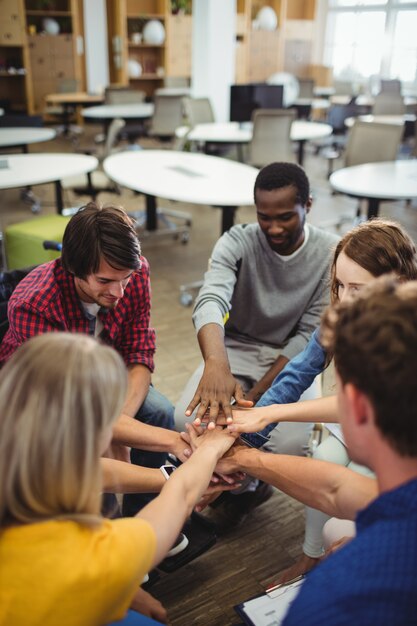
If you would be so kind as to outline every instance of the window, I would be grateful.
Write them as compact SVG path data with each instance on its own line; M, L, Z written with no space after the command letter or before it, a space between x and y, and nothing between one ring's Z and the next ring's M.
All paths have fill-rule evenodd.
M324 63L333 68L335 79L352 81L366 84L373 75L400 79L406 88L417 89L417 0L328 0L327 24L324 51Z

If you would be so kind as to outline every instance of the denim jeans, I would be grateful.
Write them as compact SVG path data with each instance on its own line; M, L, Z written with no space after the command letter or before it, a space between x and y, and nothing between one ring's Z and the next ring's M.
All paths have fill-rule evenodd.
M136 419L143 423L153 426L174 430L174 408L167 398L157 391L151 386L144 402L135 416ZM158 468L166 462L167 456L167 452L151 452L132 448L131 453L131 462L136 465L139 465L151 468ZM123 516L133 516L155 496L155 494L144 494L125 494L123 500Z

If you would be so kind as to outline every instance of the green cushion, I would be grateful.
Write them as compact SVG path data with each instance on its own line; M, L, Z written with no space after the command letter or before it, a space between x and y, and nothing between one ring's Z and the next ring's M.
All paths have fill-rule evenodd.
M60 256L60 252L53 250L44 250L43 245L43 241L48 240L62 242L62 240L65 228L70 218L59 215L37 216L32 219L11 225L6 228L5 233L5 238L7 265L8 269L18 269L43 263L54 259Z

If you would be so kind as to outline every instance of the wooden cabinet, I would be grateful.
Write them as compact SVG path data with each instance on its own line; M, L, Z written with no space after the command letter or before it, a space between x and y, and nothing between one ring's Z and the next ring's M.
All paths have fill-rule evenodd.
M53 0L48 3L48 9L39 10L37 0L25 0L26 18L26 25L29 33L28 40L29 61L32 74L33 112L42 113L45 107L45 98L47 94L63 91L77 91L84 90L83 51L81 32L81 7L78 0ZM44 31L44 18L49 18L58 24L59 34L49 34Z
M112 83L127 85L145 91L148 96L152 96L156 88L160 87L163 83L165 76L186 77L191 77L191 59L192 19L191 15L172 15L170 0L122 0L116 3L112 0L106 0L109 36L110 78ZM165 32L165 37L163 42L157 45L144 41L143 32L146 25L150 20L157 20L162 24ZM138 68L138 62L141 72L139 76L133 76L129 71L129 61L133 61L134 68Z
M28 66L27 43L24 22L24 7L23 0L0 0L0 106L7 110L18 111L25 111L31 108L32 100L30 78L30 70Z

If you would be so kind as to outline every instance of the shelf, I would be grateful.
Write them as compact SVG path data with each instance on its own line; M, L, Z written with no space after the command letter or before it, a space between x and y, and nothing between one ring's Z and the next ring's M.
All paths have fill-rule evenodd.
M26 72L18 72L12 73L5 71L0 71L0 78L19 77L24 77L26 76Z
M29 10L25 12L27 16L38 16L44 18L51 16L58 17L71 17L71 12L69 11L56 11L34 10Z
M163 14L148 14L150 13L144 14L140 14L134 13L136 14L127 14L127 19L148 20L156 19L161 21L165 20L165 15Z
M164 76L160 76L156 74L143 74L139 77L135 78L129 78L130 83L131 82L135 81L154 80L162 80L166 77Z
M132 42L128 42L128 47L131 48L137 48L141 49L152 48L157 48L164 49L166 45L162 44L163 45L159 44L159 45L143 43L139 44L136 44Z

